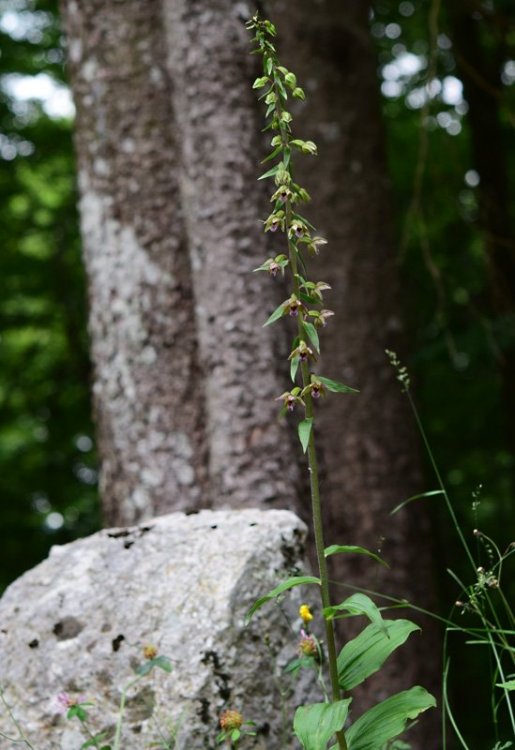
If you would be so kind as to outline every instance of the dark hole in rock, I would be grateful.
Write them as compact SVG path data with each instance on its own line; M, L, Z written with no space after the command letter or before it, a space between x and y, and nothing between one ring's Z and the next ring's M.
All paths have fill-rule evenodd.
M39 645L39 641L36 637L35 639L31 640L28 645L31 649L37 648Z
M250 527L254 527L258 525L258 523L257 522L253 522L249 524Z
M112 640L112 649L115 653L119 650L122 643L125 639L125 637L123 634L119 634L117 637Z
M134 542L135 541L125 541L123 546L124 546L125 549L128 549L133 546Z
M212 529L214 530L218 528L219 527L215 524L216 525L212 525L211 528Z
M66 640L74 638L83 630L84 625L74 617L68 616L55 624L53 630L54 635L60 640Z
M205 698L201 698L200 701L199 715L202 722L209 725L210 723L210 716L209 712L210 704L209 700Z
M111 532L107 534L108 538L112 538L114 539L126 537L131 535L131 531L127 529L121 529L123 530L115 531Z

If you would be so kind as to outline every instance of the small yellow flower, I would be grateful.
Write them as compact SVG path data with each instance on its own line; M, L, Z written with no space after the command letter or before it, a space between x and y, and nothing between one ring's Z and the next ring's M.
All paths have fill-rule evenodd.
M144 647L143 652L144 657L149 660L155 659L158 653L158 652L156 647L152 645L149 644Z
M308 604L302 604L299 609L299 614L301 618L306 625L313 620L313 615Z

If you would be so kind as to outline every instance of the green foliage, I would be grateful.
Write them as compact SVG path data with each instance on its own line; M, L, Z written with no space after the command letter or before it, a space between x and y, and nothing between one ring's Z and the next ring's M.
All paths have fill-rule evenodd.
M263 605L276 598L286 591L293 588L301 585L314 584L320 585L320 579L312 576L297 576L288 579L277 586L267 594L259 598L252 606L245 617L247 624L253 616Z
M341 687L345 690L350 690L363 682L382 667L387 658L400 646L406 641L410 634L421 629L409 620L397 619L399 620L384 620L382 625L372 624L368 625L359 635L344 646L338 657L338 673Z
M408 690L394 695L375 706L362 715L346 732L349 750L376 750L405 731L407 721L416 719L419 714L436 705L435 698L422 687L416 686Z
M60 84L64 79L63 55L56 2L27 0L15 6L21 25L16 37L0 30L0 81L0 222L3 228L0 261L1 292L0 299L0 494L2 501L0 532L0 588L46 555L50 544L66 542L99 526L96 484L96 465L89 393L90 370L86 326L85 278L80 258L71 121L50 117L38 101L21 102L11 94L5 83L12 74L34 75L44 73Z
M295 713L294 722L294 732L305 750L323 750L336 732L342 730L346 720L351 699L346 699L333 703L318 703L299 707Z

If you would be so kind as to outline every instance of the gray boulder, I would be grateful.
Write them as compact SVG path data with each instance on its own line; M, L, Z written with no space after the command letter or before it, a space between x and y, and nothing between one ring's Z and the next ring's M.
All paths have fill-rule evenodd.
M236 709L257 723L257 737L243 746L275 750L291 747L288 733L295 704L306 688L285 677L281 668L294 657L300 624L298 618L299 588L289 593L281 605L267 604L245 628L244 616L250 605L282 580L303 571L302 559L306 528L291 511L237 511L203 511L193 515L176 514L160 517L134 528L104 530L92 536L51 550L49 558L14 582L0 601L0 682L4 698L34 750L78 750L89 736L77 720L70 721L59 710L58 694L65 692L71 700L82 697L94 704L88 709L93 731L105 730L111 744L122 690L135 677L134 667L145 662L143 648L150 643L173 664L171 674L156 668L128 690L121 749L172 748L176 750L215 749L219 715L226 708ZM0 748L7 750L22 748L16 727L4 706L0 706Z

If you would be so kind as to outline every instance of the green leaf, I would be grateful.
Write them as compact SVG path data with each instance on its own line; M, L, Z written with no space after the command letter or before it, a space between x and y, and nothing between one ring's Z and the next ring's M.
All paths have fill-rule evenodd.
M271 57L267 57L265 60L265 66L266 72L269 76L272 72L273 66L273 61Z
M308 447L309 442L311 434L313 423L313 418L307 418L298 423L298 433L299 437L304 453L305 453Z
M263 164L274 158L281 152L283 147L282 144L278 146L264 159L263 159L261 163Z
M296 356L291 359L290 364L290 375L292 382L295 382L297 372L300 362L300 356Z
M90 747L99 747L100 742L104 741L108 733L104 731L93 736L81 745L81 750L85 750ZM104 747L108 747L110 750L110 746L102 746Z
M417 625L407 620L400 619L396 620L383 620L384 626L380 628L374 624L369 625L355 638L346 644L338 656L338 671L340 684L343 690L350 690L378 671L393 651L404 643L412 632L420 629Z
M324 750L332 736L343 728L348 714L348 709L352 699L345 699L332 703L319 703L299 707L295 713L294 722L294 732L305 750Z
M282 165L281 163L276 165L258 178L258 181L275 175L279 169Z
M505 682L499 683L497 683L496 686L504 689L510 691L515 691L515 680L510 680Z
M248 611L245 617L245 624L247 624L255 613L260 608L269 601L277 597L285 591L300 585L309 584L316 584L320 585L320 579L312 576L296 576L288 579L280 584L267 594L257 600Z
M268 84L269 80L268 76L262 76L264 77L260 77L256 78L253 84L252 88L254 89L258 89L262 88Z
M324 617L327 619L336 619L344 617L364 615L373 623L379 627L385 629L385 623L380 611L374 602L367 596L361 593L356 593L349 597L339 605L328 607L323 610Z
M276 309L269 317L263 325L264 328L282 317L286 312L286 306L284 302L276 308Z
M358 393L359 391L355 389L345 385L343 383L321 376L317 376L320 381L324 384L329 391L339 393Z
M303 327L308 337L318 353L320 353L320 347L318 334L314 325L309 322L305 321L303 323Z
M363 547L354 545L332 545L324 549L325 558L332 555L342 553L361 554L372 558L386 567L389 567L388 563L376 554Z
M150 673L154 668L158 668L162 669L167 672L172 672L172 666L168 658L164 656L160 655L152 659L149 659L139 666L135 668L134 672L140 676L144 676Z
M433 496L438 495L442 495L445 493L441 490L433 490L435 491L430 491L423 493L417 494L408 498L396 506L390 513L390 515L394 515L396 513L405 506L415 500Z
M346 732L346 737L349 750L377 750L390 740L398 736L405 730L407 722L416 718L419 714L436 705L436 699L421 686L415 686L410 689L392 696L369 710L358 719Z

